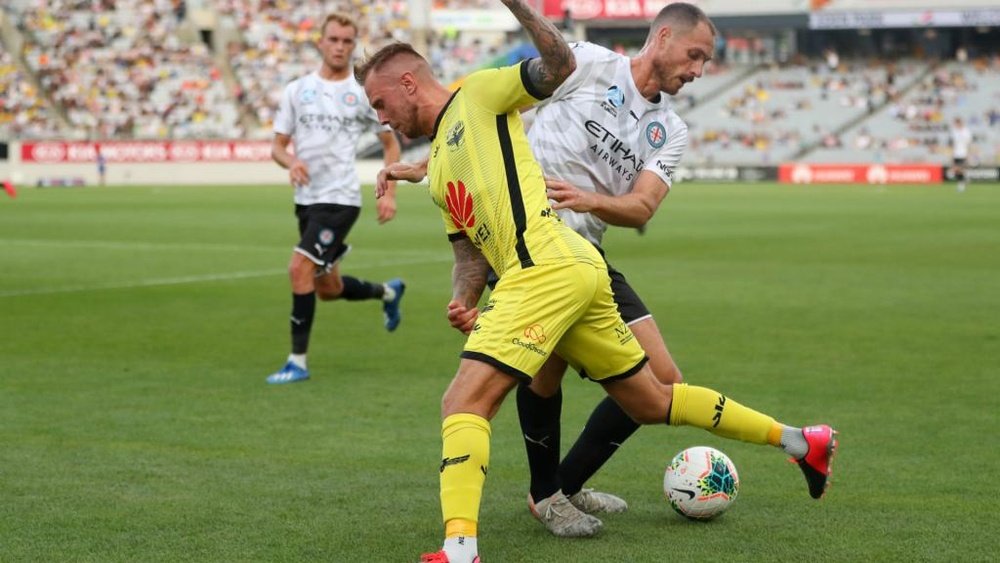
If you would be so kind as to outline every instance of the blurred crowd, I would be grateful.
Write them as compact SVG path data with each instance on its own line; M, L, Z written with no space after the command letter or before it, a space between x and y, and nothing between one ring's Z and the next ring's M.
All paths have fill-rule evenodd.
M4 50L0 44L0 89L4 94L0 99L0 131L7 130L13 138L34 138L58 135L60 131L59 120L48 107L40 93L27 74L19 70L12 55Z
M0 139L62 138L268 138L283 85L321 65L314 43L325 15L336 10L353 14L359 25L359 57L393 40L414 41L407 0L12 0L3 8L21 35L15 50L0 50ZM690 153L711 158L723 151L737 150L765 163L806 148L880 150L922 147L935 156L947 152L947 128L952 114L959 110L978 138L993 138L1000 129L1000 101L995 84L983 77L1000 75L1000 59L969 60L959 67L895 61L844 61L831 49L815 60L789 59L765 66L741 59L760 51L763 46L731 40L720 42L719 59L729 63L710 65L704 77L672 100L690 127ZM521 34L497 32L482 34L452 27L419 36L435 73L449 83L482 66L511 63L533 54ZM431 10L497 8L492 0L427 0ZM849 130L850 123L885 114L902 128L875 126ZM972 98L987 99L987 104L969 104ZM612 49L631 55L623 45L613 45Z
M236 107L221 81L221 73L206 45L202 42L182 40L181 28L185 15L184 0L47 0L32 4L24 10L18 23L24 39L23 55L25 62L53 103L65 115L70 135L101 138L156 138L231 137L243 134L238 124Z
M764 164L773 161L776 154L783 156L815 144L828 148L838 148L843 143L835 131L840 125L859 115L870 114L899 94L898 74L913 74L914 70L910 65L901 70L895 62L875 61L844 63L832 52L826 52L823 61L808 61L795 59L783 64L774 64L757 74L757 78L735 87L716 113L701 116L691 124L692 150L708 153L729 150L733 147L756 153Z

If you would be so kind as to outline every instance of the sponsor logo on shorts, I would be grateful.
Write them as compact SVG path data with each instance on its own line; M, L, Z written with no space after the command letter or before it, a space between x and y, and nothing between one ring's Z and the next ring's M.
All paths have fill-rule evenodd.
M528 326L524 329L524 336L532 341L540 344L545 342L547 338L543 328L540 324L535 323Z
M496 304L496 300L491 298L487 303L480 311L479 316L481 317L485 315L494 309Z
M330 229L322 229L319 234L319 242L324 246L328 246L333 243L335 237L333 231Z
M542 349L535 344L542 344L548 339L542 326L536 322L527 326L524 330L523 335L529 340L522 340L516 337L512 339L511 343L543 356L548 354Z
M532 342L524 341L516 337L512 339L511 343L526 349L532 352L542 356L546 356L547 354L544 350L540 348L533 343Z
M621 345L623 345L635 338L634 335L628 327L624 321L619 321L618 325L615 328L615 333Z

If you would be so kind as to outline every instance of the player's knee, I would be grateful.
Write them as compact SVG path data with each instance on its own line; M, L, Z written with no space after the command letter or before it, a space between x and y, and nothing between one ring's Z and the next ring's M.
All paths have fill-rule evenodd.
M311 278L297 275L295 273L291 273L290 277L291 285L293 292L297 294L303 294L312 292L316 289Z
M455 393L451 392L451 388L442 396L441 407L441 411L442 419L454 414L469 411L468 405Z
M318 298L323 301L331 301L340 298L344 290L344 285L342 279L338 277L334 278L335 277L327 275L322 278L322 283L317 283L317 289L316 289Z

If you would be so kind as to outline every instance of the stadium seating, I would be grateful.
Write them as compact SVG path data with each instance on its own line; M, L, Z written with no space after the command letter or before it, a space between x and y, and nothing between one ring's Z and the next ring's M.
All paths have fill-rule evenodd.
M411 40L406 0L302 0L155 0L10 0L3 5L4 32L0 48L0 86L6 94L0 102L0 139L105 139L270 138L273 118L284 84L319 67L320 60L313 44L323 14L342 9L356 15L360 27L359 54L393 40ZM891 62L823 59L768 66L752 64L753 58L731 57L730 65L710 65L705 75L673 99L674 106L689 126L689 147L683 160L688 164L775 164L792 159L820 162L946 162L949 158L947 126L956 115L965 118L975 137L972 161L989 164L1000 161L1000 59L938 64L913 59ZM451 29L427 35L428 58L436 74L449 83L484 65L508 64L525 55L518 48L524 38ZM432 9L465 9L482 7L485 0L432 0ZM372 134L361 145L378 146Z
M59 118L52 110L51 106L29 78L28 74L19 69L14 56L0 44L0 89L4 94L0 99L0 139L27 139L46 138L64 134Z
M738 70L732 72L742 78L720 90L718 82L712 80L696 81L685 94L694 96L694 106L681 114L689 126L690 145L685 161L690 163L773 164L796 157L816 146L835 146L840 143L838 130L859 120L887 102L893 93L914 83L926 68L921 63L905 61L891 65L874 63L868 64L840 65L835 70L818 63L763 67L755 71Z
M971 64L953 62L942 65L929 72L912 88L887 104L870 119L853 126L843 134L843 147L821 148L809 155L809 160L815 162L858 162L870 160L900 162L950 162L949 128L955 117L962 117L974 134L974 142L970 152L970 161L991 163L1000 161L1000 115L997 92L1000 92L1000 60L984 60Z
M101 138L172 138L237 137L243 134L238 124L238 111L207 46L199 40L196 32L185 34L181 17L172 2L149 3L138 0L118 0L112 3L59 1L27 6L19 13L24 42L24 55L29 67L58 106L65 112L76 135Z

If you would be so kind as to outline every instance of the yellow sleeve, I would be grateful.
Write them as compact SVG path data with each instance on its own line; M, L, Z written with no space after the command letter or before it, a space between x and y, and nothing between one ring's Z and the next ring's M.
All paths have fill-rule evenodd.
M448 239L452 241L458 238L466 237L465 232L456 224L455 215L451 208L451 204L447 195L450 191L442 190L440 192L446 194L443 201L439 204L436 199L432 197L441 212L443 222ZM451 188L451 182L448 182L448 187Z
M467 98L483 109L499 114L504 114L514 110L533 105L545 97L536 91L527 75L528 60L514 65L495 69L488 69L479 71L472 74L463 83L462 88Z
M466 237L465 232L457 227L455 224L451 214L446 208L441 210L446 233L450 241L460 238Z

